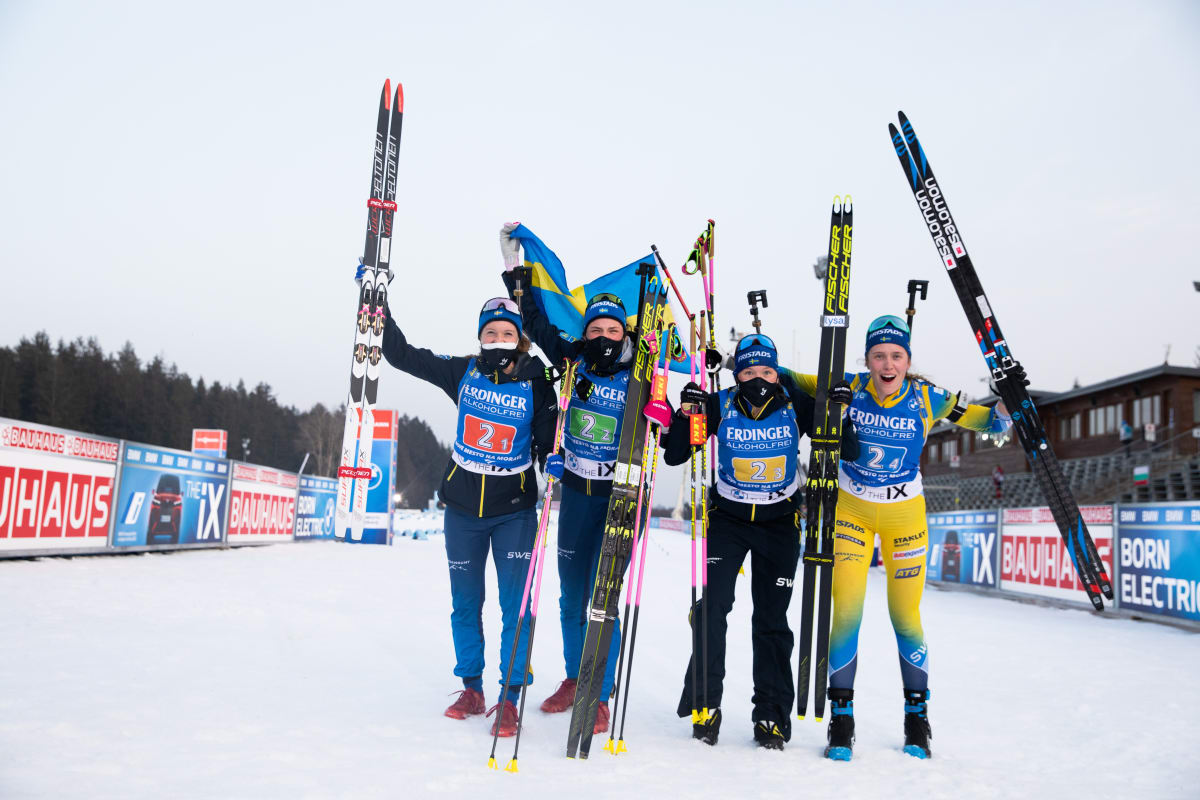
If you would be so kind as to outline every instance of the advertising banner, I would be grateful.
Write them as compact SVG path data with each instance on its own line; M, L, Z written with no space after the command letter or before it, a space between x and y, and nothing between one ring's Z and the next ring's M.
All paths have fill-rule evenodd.
M1118 545L1120 569L1118 596L1121 609L1199 622L1200 618L1200 503L1189 503L1118 506Z
M999 555L999 513L994 510L958 512L928 515L927 579L931 581L953 582L997 589L999 581L998 559Z
M103 548L107 545L113 505L113 489L120 446L118 441L0 417L0 554L30 550L40 551Z
M296 506L297 474L240 462L231 462L230 508L227 540L230 545L287 541L292 539Z
M299 479L299 492L297 502L295 532L295 540L334 539L335 517L338 483L336 479L302 476Z
M1048 507L1004 509L1001 545L1000 590L1049 597L1090 605ZM1111 579L1113 575L1113 543L1114 519L1112 506L1082 506L1081 513Z
M219 545L225 540L225 524L228 501L229 464L226 460L166 448L123 442L112 544L116 547L197 544Z
M366 524L361 536L356 538L349 529L335 530L337 538L356 543L379 544L390 544L392 535L391 519L394 502L394 488L398 425L398 414L396 410L376 409L374 413L374 427L371 454L371 476L368 488L366 507Z

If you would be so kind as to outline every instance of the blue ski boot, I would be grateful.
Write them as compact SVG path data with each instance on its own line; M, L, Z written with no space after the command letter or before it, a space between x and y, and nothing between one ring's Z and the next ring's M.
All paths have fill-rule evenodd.
M847 761L851 760L854 740L853 689L831 688L827 691L831 706L831 717L827 731L828 744L824 752L825 757L834 760Z
M930 740L932 737L930 724L927 717L927 702L930 695L928 689L919 691L904 689L905 703L905 716L904 720L905 742L903 749L905 753L921 759L931 758Z

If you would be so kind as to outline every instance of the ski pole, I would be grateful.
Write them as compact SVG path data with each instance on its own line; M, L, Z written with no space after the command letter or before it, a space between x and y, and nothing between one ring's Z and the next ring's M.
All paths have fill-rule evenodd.
M641 550L638 560L637 591L634 606L632 624L629 630L629 659L626 672L625 693L622 702L620 732L614 754L626 752L623 736L628 706L637 628L647 552L647 544L650 531L649 521L653 514L653 497L657 464L663 426L659 417L649 410L647 414L654 422L654 449L651 455L651 463L647 481L647 511L641 537ZM657 367L651 404L659 404L658 411L665 407L668 350L673 330L667 330L662 345L661 373ZM643 522L639 511L638 524ZM630 581L632 586L633 578L631 570ZM610 728L610 741L613 734Z
M517 751L520 735L524 702L527 691L528 661L531 654L536 618L536 609L541 582L541 577L555 479L548 473L537 532L524 586L516 631L505 676L503 696L507 697L510 688L513 668L522 630L533 577L537 573L536 589L531 614L530 634L528 639L525 666L526 675L523 676L516 739L513 756L505 770L512 772L517 772ZM557 452L561 444L570 393L574 384L575 363L568 363L562 378L558 399L559 411L555 434L553 451ZM495 755L499 734L500 722L504 713L501 707L495 728L488 766L493 769L498 769Z
M634 543L630 555L629 572L630 578L626 586L626 601L614 690L614 705L620 701L621 680L624 670L626 644L633 603L634 576L639 573L639 560L645 556L644 538L647 532L642 523L642 509L645 496L645 479L639 481L634 524ZM660 341L665 344L667 337L659 338L660 332L651 331L644 339L647 349L656 353L652 383L651 399L643 413L655 423L647 427L643 442L643 454L650 443L651 428L658 424L658 417L652 415L652 406L663 403L659 395L665 398L666 370L659 371L659 355L663 349ZM610 726L610 736L603 749L613 753L613 734L615 724ZM639 543L641 552L639 557Z

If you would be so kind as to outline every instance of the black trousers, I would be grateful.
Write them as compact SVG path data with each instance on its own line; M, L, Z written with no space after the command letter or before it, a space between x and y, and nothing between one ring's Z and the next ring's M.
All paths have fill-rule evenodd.
M707 650L700 649L702 614L699 602L692 610L691 619L697 655L707 652L708 672L707 706L711 709L721 705L725 672L727 617L733 606L739 570L748 552L751 556L750 589L753 606L751 639L753 656L753 721L775 720L790 733L790 711L796 696L791 661L794 640L787 618L800 550L799 535L793 513L765 522L750 522L738 519L718 509L711 509L709 516L708 547L708 611ZM692 707L692 665L689 661L678 711L680 717L690 716ZM704 707L702 671L697 670L697 705Z

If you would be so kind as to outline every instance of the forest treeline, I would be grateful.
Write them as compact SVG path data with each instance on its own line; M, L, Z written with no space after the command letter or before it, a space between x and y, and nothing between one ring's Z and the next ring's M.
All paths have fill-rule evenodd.
M305 411L279 404L266 382L248 390L241 380L234 387L192 378L157 356L143 364L129 342L118 352L106 354L95 337L53 344L43 331L13 347L0 347L0 416L106 436L189 450L192 428L221 428L229 431L228 456L291 471L298 470L306 452L311 456L304 473L333 477L337 464L343 428L343 410L318 404ZM449 453L422 419L400 416L396 485L407 507L424 507L435 491ZM248 457L242 441L249 440Z

